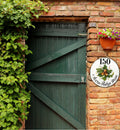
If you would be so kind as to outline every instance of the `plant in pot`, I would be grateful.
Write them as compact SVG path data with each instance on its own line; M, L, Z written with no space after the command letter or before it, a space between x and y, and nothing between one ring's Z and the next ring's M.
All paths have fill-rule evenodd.
M103 49L112 49L113 48L115 44L117 39L120 39L120 32L115 30L111 28L109 28L100 30L99 31L97 35L98 38L100 38L100 43Z

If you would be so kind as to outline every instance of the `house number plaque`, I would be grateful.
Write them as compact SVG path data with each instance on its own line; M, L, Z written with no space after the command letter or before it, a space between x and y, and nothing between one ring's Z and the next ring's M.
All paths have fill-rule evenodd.
M93 63L91 68L90 71L90 75L93 82L97 85L101 87L109 87L116 83L119 77L119 68L115 61L112 60L112 59L104 57L105 58L101 58L97 60Z

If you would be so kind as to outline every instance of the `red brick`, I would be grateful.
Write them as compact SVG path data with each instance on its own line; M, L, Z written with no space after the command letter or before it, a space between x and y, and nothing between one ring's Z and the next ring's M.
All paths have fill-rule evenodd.
M87 47L87 51L92 51L90 50L94 51L97 51L98 50L98 46L94 45L90 45Z
M98 121L100 125L102 125L103 126L108 124L108 121L104 121L106 120L102 121Z
M69 8L67 9L72 10L80 10L78 11L83 10L83 11L86 10L86 8L83 4L82 6L80 5L73 5L75 6L72 5L67 7Z
M110 125L114 125L112 126L116 125L120 125L120 120L115 120L113 121L109 121L108 124ZM119 128L120 128L120 127L119 126Z
M98 97L101 98L113 98L117 96L115 92L107 92L105 93L98 93Z
M114 16L114 13L112 12L100 12L100 16L109 16L107 17L111 16Z
M99 15L99 11L91 11L90 14L92 16L98 16Z
M89 104L89 108L90 110L94 110L99 108L99 106L98 108L99 104Z
M89 99L90 104L91 103L98 104L104 104L108 102L108 99ZM101 114L102 114L102 113L101 112Z
M89 16L91 14L87 11L73 11L73 16Z
M120 0L116 0L116 2L114 4L115 6L119 6L120 8L120 1L119 3Z
M90 71L90 68L87 67L86 69L86 73L88 73L89 75Z
M87 57L87 61L89 62L93 62L97 60L97 57Z
M120 115L116 115L115 119L120 119ZM120 107L119 106L119 108L120 108Z
M113 92L119 92L120 91L120 87L112 87L108 89L110 90L108 91Z
M114 4L111 2L99 2L95 3L98 5L109 6Z
M98 95L95 93L90 93L89 96L89 98L98 98Z
M115 61L119 64L120 64L120 59L118 57ZM116 85L120 85L119 81L118 83L117 81Z
M78 3L76 2L71 1L73 2L71 2L65 1L63 2L59 2L60 5L76 5Z
M112 104L99 104L98 108L96 109L100 109L101 111L101 109L110 110L114 108L114 105Z
M120 22L120 18L107 18L107 22L118 23Z
M104 7L100 6L92 5L88 5L87 8L87 10L92 11L99 11L104 10Z
M103 93L108 92L110 88L107 88L105 89L97 86L95 87L90 86L92 87L89 88L89 92L96 92ZM114 91L113 90L113 92L114 92Z
M120 81L117 81L116 84L116 86L120 86Z
M97 57L95 56L101 57L102 56L106 56L106 53L101 51L102 52L92 51L90 52L89 53L88 51L87 56L95 57L93 56Z
M67 10L67 6L53 6L52 5L51 10L57 10L55 11L60 10Z
M118 92L116 92L117 97L120 97L120 93Z
M107 113L105 111L113 109L114 107L114 105L112 104L89 104L89 109L92 110L96 110L101 113L98 114L104 113L105 114ZM100 117L97 118L100 119ZM104 111L102 110L106 110ZM105 117L104 116L104 118L105 118Z
M116 103L118 104L114 104L114 106L117 110L118 109L120 108L120 104Z
M90 120L90 124L93 125L99 125L97 118Z
M93 82L88 80L87 83L89 86L93 86L93 87L97 85Z
M88 126L88 130L98 130L99 128L98 127L100 126L96 125L94 126L89 125L91 126Z
M97 116L90 116L88 117L90 121L91 120L97 119Z
M111 125L107 126L108 125L104 126L99 126L99 130L114 130L114 126L109 126Z
M97 115L98 111L97 113L97 110L90 110L89 113L91 115Z
M109 51L108 56L119 57L120 56L120 52L110 52Z
M72 12L70 11L56 11L56 16L72 16Z
M120 45L120 41L116 41L116 45Z
M48 13L45 13L41 16L55 16L55 12L53 11L49 11Z
M117 46L116 49L118 51L120 51L120 46Z
M98 31L98 29L94 28L89 28L88 31L88 33L97 33Z
M115 10L115 11L119 9L119 7L115 6L117 7L113 6L115 7L111 6L107 6L109 7L105 7L106 12L107 10L111 11L110 10L112 11Z
M108 23L110 24L106 23L98 23L98 27L101 28L109 28L110 26L110 28L114 27L114 23Z
M120 17L120 12L119 11L115 11L117 12L114 12L114 16L119 17Z
M85 2L81 1L81 3L79 0L78 4L81 5L94 5L95 3L96 2L91 2L87 1Z
M118 28L120 28L120 23L117 23L116 26Z
M97 35L95 34L89 34L88 37L89 35L89 39L96 39L97 37Z
M90 17L89 20L89 22L105 22L105 18L103 17Z
M87 67L90 68L91 68L92 64L88 62L87 63Z
M116 119L116 115L107 115L103 116L106 117L104 119L108 121L111 120L115 120Z
M107 115L115 115L116 114L116 110L112 109L107 111Z
M97 114L100 115L106 115L107 113L105 109L100 109ZM102 105L104 105L103 103ZM101 104L101 103L100 102L100 104Z
M87 44L90 45L99 45L99 40L89 40Z
M89 109L88 113L89 112L92 110L96 110L97 108L98 103L97 105L95 104L89 104L89 105L88 109L89 107L88 111ZM88 118L92 116L96 116L94 115L89 115Z
M114 99L109 99L110 103L120 103L120 98L112 98Z
M120 125L119 124L117 125L113 125L115 130L120 130Z

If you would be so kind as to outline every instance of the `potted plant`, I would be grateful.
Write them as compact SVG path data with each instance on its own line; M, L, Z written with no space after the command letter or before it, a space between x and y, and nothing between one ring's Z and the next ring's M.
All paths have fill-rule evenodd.
M116 42L116 39L120 39L120 32L117 31L111 28L109 28L100 30L99 31L97 35L98 38L100 38L100 43L103 49L112 49L114 46Z

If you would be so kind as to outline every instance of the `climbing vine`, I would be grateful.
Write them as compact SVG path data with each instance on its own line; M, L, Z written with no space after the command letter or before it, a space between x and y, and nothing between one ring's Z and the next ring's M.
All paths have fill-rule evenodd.
M42 12L47 12L48 8L40 1L22 0L0 0L0 129L4 130L16 130L20 128L24 119L27 119L28 111L26 109L30 107L29 103L30 99L30 93L27 89L26 84L27 81L28 83L28 78L29 72L25 72L25 59L26 61L25 55L27 55L32 52L29 50L27 45L20 44L22 39L27 39L27 33L28 33L27 29L31 27L35 27L32 25L31 19L36 18L40 16Z

